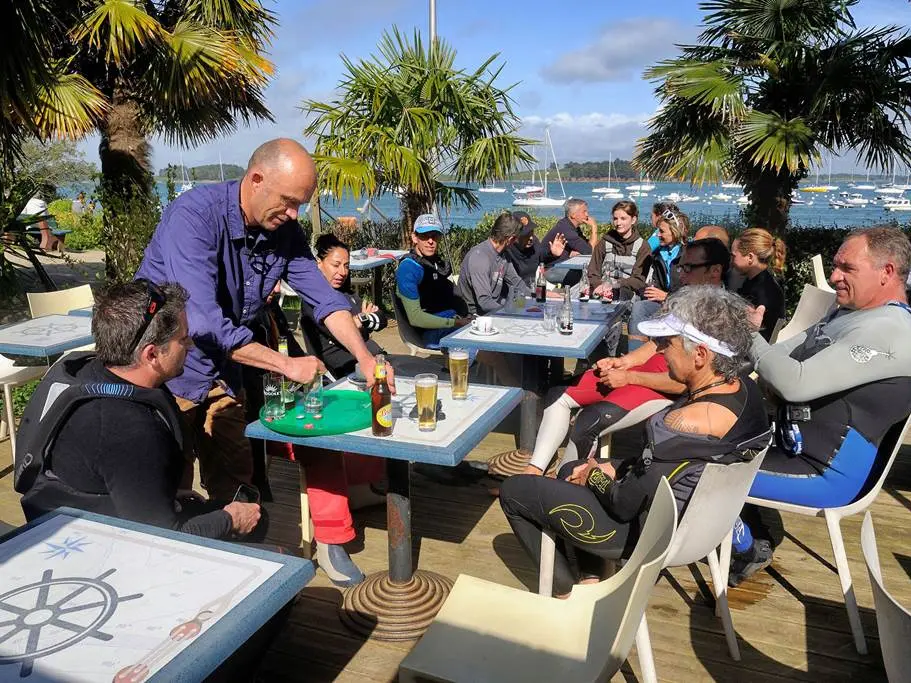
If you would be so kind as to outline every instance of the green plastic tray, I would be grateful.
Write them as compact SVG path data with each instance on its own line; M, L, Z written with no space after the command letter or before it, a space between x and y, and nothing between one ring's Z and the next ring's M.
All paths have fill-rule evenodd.
M284 418L266 420L260 410L260 421L267 428L280 434L298 437L331 435L352 432L369 427L372 423L372 411L370 394L362 391L338 390L327 390L323 392L324 405L321 419L314 419L312 415L305 412L303 405L305 398L298 398L294 410L288 410Z

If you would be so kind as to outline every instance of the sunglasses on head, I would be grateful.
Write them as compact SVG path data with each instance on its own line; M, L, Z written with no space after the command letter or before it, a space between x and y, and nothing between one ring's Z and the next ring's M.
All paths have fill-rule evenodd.
M673 222L675 226L679 228L679 220L677 214L673 210L669 209L665 209L661 215L665 219Z
M160 287L148 280L139 280L138 282L145 283L147 290L147 296L146 303L143 310L143 322L134 337L131 344L131 349L135 349L141 340L158 311L166 304L166 296Z

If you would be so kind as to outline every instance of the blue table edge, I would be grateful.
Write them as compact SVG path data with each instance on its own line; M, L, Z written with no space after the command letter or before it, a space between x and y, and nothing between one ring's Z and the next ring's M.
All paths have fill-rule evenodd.
M306 437L297 437L280 434L268 429L258 420L250 423L245 430L245 435L250 438L257 438L337 451L352 451L360 454L455 467L491 431L521 403L523 390L513 387L490 387L504 391L504 396L480 418L476 420L449 445L443 446L404 443L389 439L359 437L352 434ZM429 453L439 457L428 458ZM335 387L344 379L330 386Z
M444 348L450 348L465 347L488 351L496 351L521 355L556 357L584 359L592 352L607 333L609 326L606 322L585 321L584 324L593 325L594 329L581 347L577 349L564 349L565 353L559 354L554 352L554 346L545 346L494 341L491 337L479 337L475 339L455 339L455 336L465 329L463 327L442 338L439 345ZM533 319L525 317L525 321ZM513 319L519 319L518 315Z
M4 354L37 357L45 357L59 354L77 347L93 343L95 338L91 334L68 341L48 346L25 345L0 342L0 353ZM10 327L49 316L39 316L39 317L0 325L0 331ZM67 318L70 314L49 314Z
M249 546L195 536L180 532L67 507L61 507L1 536L0 544L58 516L84 519L112 526L277 563L282 566L230 611L200 634L194 641L147 680L154 681L199 681L212 673L302 590L316 573L312 562L294 556L281 554ZM228 649L218 643L227 643Z

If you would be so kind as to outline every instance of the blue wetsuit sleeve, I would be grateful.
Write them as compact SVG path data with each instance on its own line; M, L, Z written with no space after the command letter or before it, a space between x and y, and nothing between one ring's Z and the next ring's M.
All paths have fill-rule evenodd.
M418 288L423 278L423 269L418 263L413 260L405 257L401 262L396 272L397 287L400 294L406 298L415 300L419 299L419 295Z

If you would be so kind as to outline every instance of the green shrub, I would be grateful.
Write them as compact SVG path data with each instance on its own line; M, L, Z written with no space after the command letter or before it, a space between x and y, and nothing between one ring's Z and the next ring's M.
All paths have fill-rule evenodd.
M108 193L102 197L103 219L101 242L105 250L106 279L110 283L130 282L141 263L145 249L152 237L161 215L161 207L156 198L148 198L138 192L125 199L120 194Z
M71 212L71 199L60 199L49 203L48 212L53 216L58 228L72 231L65 237L65 243L68 250L77 251L100 248L102 235L102 217L100 211L78 214Z
M26 406L37 387L40 380L33 381L12 389L13 410L16 418L20 418ZM5 406L3 402L2 395L0 395L0 410L5 411Z

